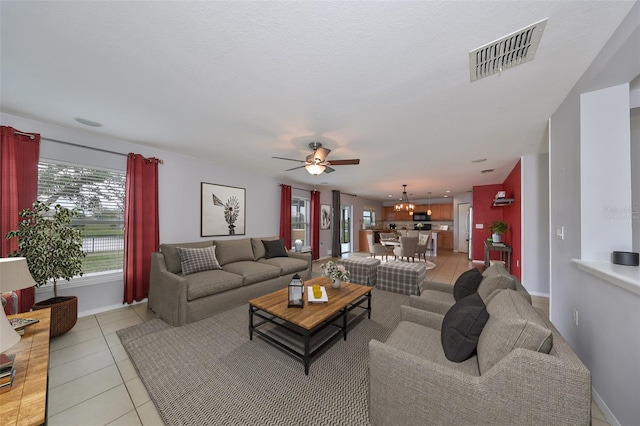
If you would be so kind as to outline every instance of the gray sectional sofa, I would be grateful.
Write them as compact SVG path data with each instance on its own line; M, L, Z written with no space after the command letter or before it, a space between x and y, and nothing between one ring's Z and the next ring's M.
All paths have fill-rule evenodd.
M425 282L422 293L418 296L411 296L410 302L410 306L444 315L455 304L454 293L454 287L449 284L434 282ZM477 290L486 304L494 291L498 289L512 289L521 293L531 304L531 297L527 291L517 278L509 273L503 265L495 264L485 270L482 274L482 279Z
M466 360L450 361L444 348L447 337L451 335L451 312L446 315L417 307L435 307L438 311L449 302L451 311L460 304L455 302L449 290L442 291L439 295L432 285L431 290L411 299L412 306L401 306L401 321L385 342L371 340L369 344L369 412L372 425L398 425L413 424L436 425L507 425L524 424L557 425L589 425L591 420L591 377L589 371L542 311L533 308L523 286L513 290L512 286L494 289L489 296L481 296L479 286L477 295L486 301L487 321L476 330L476 345ZM428 303L429 296L440 297L438 303ZM498 273L504 277L503 271L486 270L488 276ZM459 334L461 326L453 332Z
M308 254L288 252L287 256L266 258L266 252L262 240L273 241L278 237L246 238L227 240L214 240L198 242L171 244L162 244L159 252L152 253L148 305L158 316L170 325L179 326L199 320L240 305L251 299L287 286L293 276L297 274L304 279L311 279L311 256ZM215 256L221 268L208 270L185 275L182 270L182 263L178 248L205 248L215 246Z

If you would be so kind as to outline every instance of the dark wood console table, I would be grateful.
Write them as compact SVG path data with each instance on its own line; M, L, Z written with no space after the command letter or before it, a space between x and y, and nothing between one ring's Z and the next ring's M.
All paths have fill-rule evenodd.
M490 251L496 251L500 252L500 260L505 262L505 267L510 274L511 256L512 248L504 243L495 243L484 240L484 265L487 269L490 265Z

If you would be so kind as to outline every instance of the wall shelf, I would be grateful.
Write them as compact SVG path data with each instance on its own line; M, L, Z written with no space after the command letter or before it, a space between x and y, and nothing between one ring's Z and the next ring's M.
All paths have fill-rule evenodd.
M494 199L493 202L493 206L504 206L511 205L515 200L511 198L503 198L499 199Z

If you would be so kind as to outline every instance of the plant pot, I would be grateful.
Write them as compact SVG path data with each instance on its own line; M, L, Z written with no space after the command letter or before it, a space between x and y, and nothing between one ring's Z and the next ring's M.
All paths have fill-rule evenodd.
M50 308L51 310L50 333L50 337L55 337L64 334L73 328L77 320L77 296L67 296L65 297L55 297L36 303L32 309L35 310Z
M492 236L492 241L495 242L502 242L501 234L495 233L493 233Z

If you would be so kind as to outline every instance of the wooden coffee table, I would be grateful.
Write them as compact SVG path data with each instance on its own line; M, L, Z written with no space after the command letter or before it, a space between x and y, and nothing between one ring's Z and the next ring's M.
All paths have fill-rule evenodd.
M359 319L366 315L371 319L371 293L372 287L343 282L339 289L332 288L328 277L319 277L304 282L305 287L304 308L288 308L288 287L269 294L249 300L249 336L252 341L254 332L260 336L295 355L303 360L306 375L308 375L311 360L321 353L326 347L342 335L346 341L348 331L356 325ZM302 339L304 350L298 352L289 339L279 339L274 330L260 330L259 327L267 324L272 324L285 329ZM325 303L308 303L308 287L316 284L325 286L329 301ZM317 335L321 343L311 351L311 341ZM349 317L348 313L357 308L362 309L357 315ZM334 333L323 333L329 327L337 328ZM253 321L258 317L258 322ZM366 300L366 306L362 306Z

